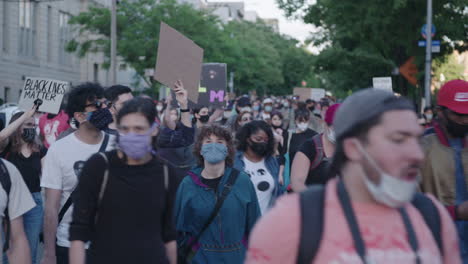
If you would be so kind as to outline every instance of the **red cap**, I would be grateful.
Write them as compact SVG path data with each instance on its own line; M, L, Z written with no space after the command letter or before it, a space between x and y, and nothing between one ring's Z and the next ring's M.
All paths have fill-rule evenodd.
M325 116L325 121L330 127L333 123L333 119L334 121L335 114L340 105L341 104L335 104L331 106L327 109Z
M451 110L457 113L464 114L468 114L468 82L463 80L451 80L443 85L440 90L438 94L438 105L446 107Z

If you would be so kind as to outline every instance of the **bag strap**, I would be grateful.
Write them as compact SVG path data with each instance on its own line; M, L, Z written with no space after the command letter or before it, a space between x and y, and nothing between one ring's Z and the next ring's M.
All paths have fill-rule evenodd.
M443 238L441 232L441 220L440 213L438 209L432 200L423 194L418 192L413 199L412 204L420 213L423 217L426 224L429 228L432 234L434 239L436 242L442 257L444 256L443 242Z
M310 170L313 170L319 166L322 161L324 157L323 144L321 137L321 134L317 134L319 135L315 135L313 138L312 137L315 148L315 155L314 159L311 163L310 166Z
M71 206L72 204L72 196L76 188L75 186L75 188L70 195L63 206L59 212L58 217L58 224L60 224L65 214ZM106 150L109 140L110 137L109 134L105 133L103 141L99 149L99 151L98 153L104 152Z
M99 216L99 212L101 205L102 200L106 189L109 178L109 161L107 155L103 152L99 152L99 153L103 158L105 162L105 170L103 176L102 182L101 183L100 190L98 195L97 206L94 223L96 224L98 220Z
M5 242L3 248L3 252L6 252L9 248L9 242L11 233L11 229L9 216L8 212L9 196L11 188L11 180L9 172L5 164L1 158L0 161L0 183L5 191L7 196L7 201L4 213L5 237Z
M218 213L231 190L237 179L240 172L239 170L232 168L229 178L225 184L222 191L221 195L217 201L214 208L212 212L200 231L195 237L192 241L190 241L186 248L186 252L187 251L185 255L187 255L188 251L192 248L192 246L196 244L202 235L210 225L218 214Z
M325 192L325 187L321 185L313 185L306 190L300 193L301 226L299 247L296 264L310 264L314 258L318 250L322 238L324 214Z

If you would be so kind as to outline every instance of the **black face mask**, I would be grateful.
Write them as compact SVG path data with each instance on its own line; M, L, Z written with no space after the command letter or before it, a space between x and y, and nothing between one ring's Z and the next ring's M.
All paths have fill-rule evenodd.
M315 109L315 107L314 106L310 106L309 108L308 106L309 111L313 112Z
M207 123L209 120L209 115L200 115L199 121L202 123Z
M276 129L281 128L282 128L281 124L280 126L272 125L274 124L270 125L276 130Z
M464 138L468 133L468 125L462 125L453 121L446 116L445 116L447 123L446 127L449 134L454 137L457 138Z
M256 154L262 157L263 157L266 155L268 146L268 143L262 143L254 142L250 141L249 145L250 145L251 150Z
M36 136L36 129L34 128L24 128L21 135L23 140L27 143L32 143L34 140Z
M95 127L100 130L103 130L107 128L109 124L113 122L113 118L111 113L110 112L107 108L102 108L90 113L87 118L88 121Z

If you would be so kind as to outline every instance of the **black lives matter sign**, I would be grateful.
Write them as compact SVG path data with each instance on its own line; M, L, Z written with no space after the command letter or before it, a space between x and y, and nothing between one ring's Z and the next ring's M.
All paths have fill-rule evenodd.
M25 110L31 109L37 99L42 100L42 104L39 108L39 111L44 112L56 114L59 112L62 101L65 94L69 88L69 83L67 82L57 80L40 78L32 78L28 77L25 81L24 87L23 87L19 102L19 107Z

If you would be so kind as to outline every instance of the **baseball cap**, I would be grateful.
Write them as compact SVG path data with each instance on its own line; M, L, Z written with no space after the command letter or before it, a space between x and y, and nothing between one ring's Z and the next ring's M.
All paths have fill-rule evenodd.
M325 114L325 121L329 126L333 124L333 122L336 112L338 109L340 105L341 104L335 104L328 108Z
M357 92L348 97L338 108L333 121L333 126L335 133L337 139L343 139L367 121L380 115L387 111L398 110L409 110L414 111L415 109L411 101L403 97L397 97L391 92L380 89L367 88Z
M438 94L437 102L439 106L443 106L457 113L464 114L468 114L468 82L463 80L451 80L443 85L440 90Z
M263 104L269 104L267 103L273 104L273 100L269 98L265 98L267 99L264 99Z

